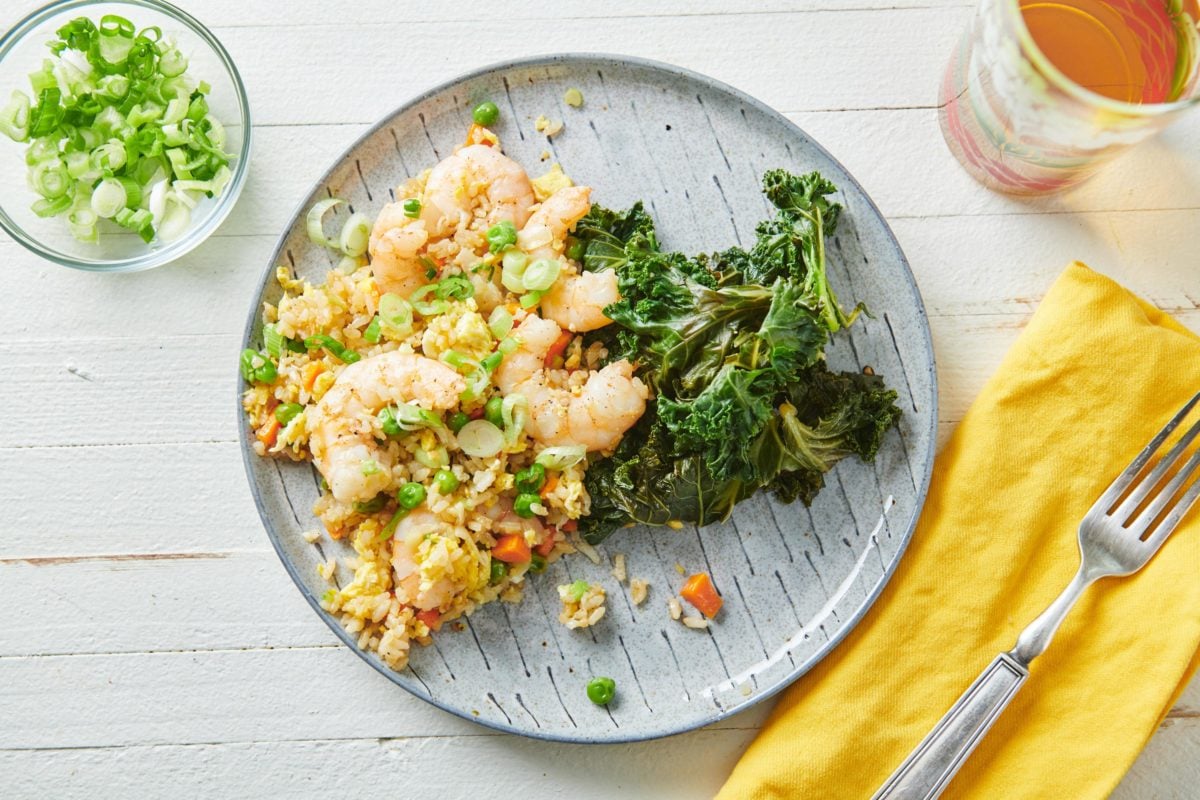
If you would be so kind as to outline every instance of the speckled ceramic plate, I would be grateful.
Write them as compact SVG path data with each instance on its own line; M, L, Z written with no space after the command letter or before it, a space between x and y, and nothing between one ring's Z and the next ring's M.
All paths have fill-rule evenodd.
M770 212L759 190L760 173L771 167L820 171L837 184L845 211L829 251L833 284L846 306L863 300L873 312L830 346L827 357L834 368L857 370L869 365L899 392L904 415L898 430L890 432L875 464L842 461L811 509L758 496L740 504L729 522L700 529L630 529L617 532L601 549L605 562L598 566L579 555L561 560L531 581L522 604L489 604L467 619L462 631L443 629L431 647L414 647L409 668L395 673L369 652L362 658L405 690L461 717L498 729L541 738L580 742L632 741L683 732L721 719L779 692L827 654L862 617L892 573L907 543L925 495L933 456L936 419L936 383L929 331L919 294L904 256L876 207L837 161L783 116L733 88L676 67L616 56L571 55L534 58L487 68L431 90L378 123L348 150L302 202L271 263L292 263L300 275L319 282L334 261L305 238L304 213L315 200L334 194L370 215L391 199L389 189L450 153L463 138L474 103L490 97L503 114L497 129L506 152L536 173L544 150L577 181L594 187L593 200L617 209L643 198L654 215L664 247L696 253L752 241L754 226ZM315 601L327 586L316 573L319 560L351 553L340 543L307 544L300 533L319 526L310 510L319 493L312 467L256 458L248 445L239 405L239 425L249 482L271 540L302 594L342 640L358 651L350 637ZM674 565L710 572L725 600L724 612L710 630L692 630L668 618L667 601L683 582ZM557 622L557 585L580 578L602 582L609 590L609 612L600 626L571 632ZM609 557L624 552L630 574L650 581L650 599L636 609L610 575ZM611 675L619 688L619 700L605 709L588 702L584 683L591 675ZM280 293L269 264L246 329L246 342L260 343L260 302L277 300ZM551 141L534 132L533 121L542 113L567 123ZM569 87L581 88L586 105L569 109L561 99Z

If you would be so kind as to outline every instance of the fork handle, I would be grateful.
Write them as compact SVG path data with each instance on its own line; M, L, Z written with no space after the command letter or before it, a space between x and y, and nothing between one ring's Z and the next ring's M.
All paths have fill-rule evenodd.
M1028 676L1028 669L1007 652L996 657L874 796L871 800L932 800L939 796L980 740L1007 705Z

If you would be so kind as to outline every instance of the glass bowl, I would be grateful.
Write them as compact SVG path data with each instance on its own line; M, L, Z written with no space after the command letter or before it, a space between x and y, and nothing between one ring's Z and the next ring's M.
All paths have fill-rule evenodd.
M45 44L55 38L55 31L73 18L85 16L95 22L108 13L127 17L139 29L157 25L165 36L172 37L189 62L187 74L197 81L204 80L213 88L207 99L211 113L226 129L225 152L232 154L229 166L234 176L219 197L202 199L193 210L189 228L174 241L144 243L139 236L102 220L98 242L80 242L73 237L63 216L40 218L29 208L39 195L27 187L27 168L23 154L29 144L14 142L0 134L0 184L10 188L0 196L0 226L19 243L40 256L69 268L102 272L123 272L149 269L173 261L199 245L221 224L236 202L246 178L252 136L248 101L243 82L227 51L209 31L192 16L162 0L60 0L31 13L0 38L0 98L4 103L15 88L31 94L28 74L36 70L50 53Z

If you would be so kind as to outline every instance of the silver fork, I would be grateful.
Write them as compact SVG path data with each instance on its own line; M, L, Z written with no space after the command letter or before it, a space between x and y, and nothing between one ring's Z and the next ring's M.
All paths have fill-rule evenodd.
M1104 492L1085 515L1079 527L1080 569L1065 590L1021 633L1014 648L997 656L874 796L872 800L931 800L938 797L1029 675L1028 668L1033 659L1043 653L1071 608L1090 585L1103 577L1131 575L1147 564L1200 495L1200 480L1179 493L1200 464L1200 450L1191 455L1173 477L1161 488L1157 488L1200 432L1200 422L1195 423L1143 478L1137 479L1168 438L1200 400L1198 393L1178 412Z

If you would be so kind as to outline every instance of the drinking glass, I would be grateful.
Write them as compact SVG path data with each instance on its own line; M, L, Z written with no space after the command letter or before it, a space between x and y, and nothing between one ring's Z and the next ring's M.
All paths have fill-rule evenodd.
M1159 131L1200 100L1197 60L1197 0L983 0L948 65L940 92L939 119L947 145L968 172L987 187L1008 193L1034 195L1059 191L1085 180L1110 158ZM1067 56L1056 64L1036 41L1029 24L1044 20L1048 22L1038 33L1057 38ZM1139 83L1114 88L1110 81L1113 69L1136 72Z

